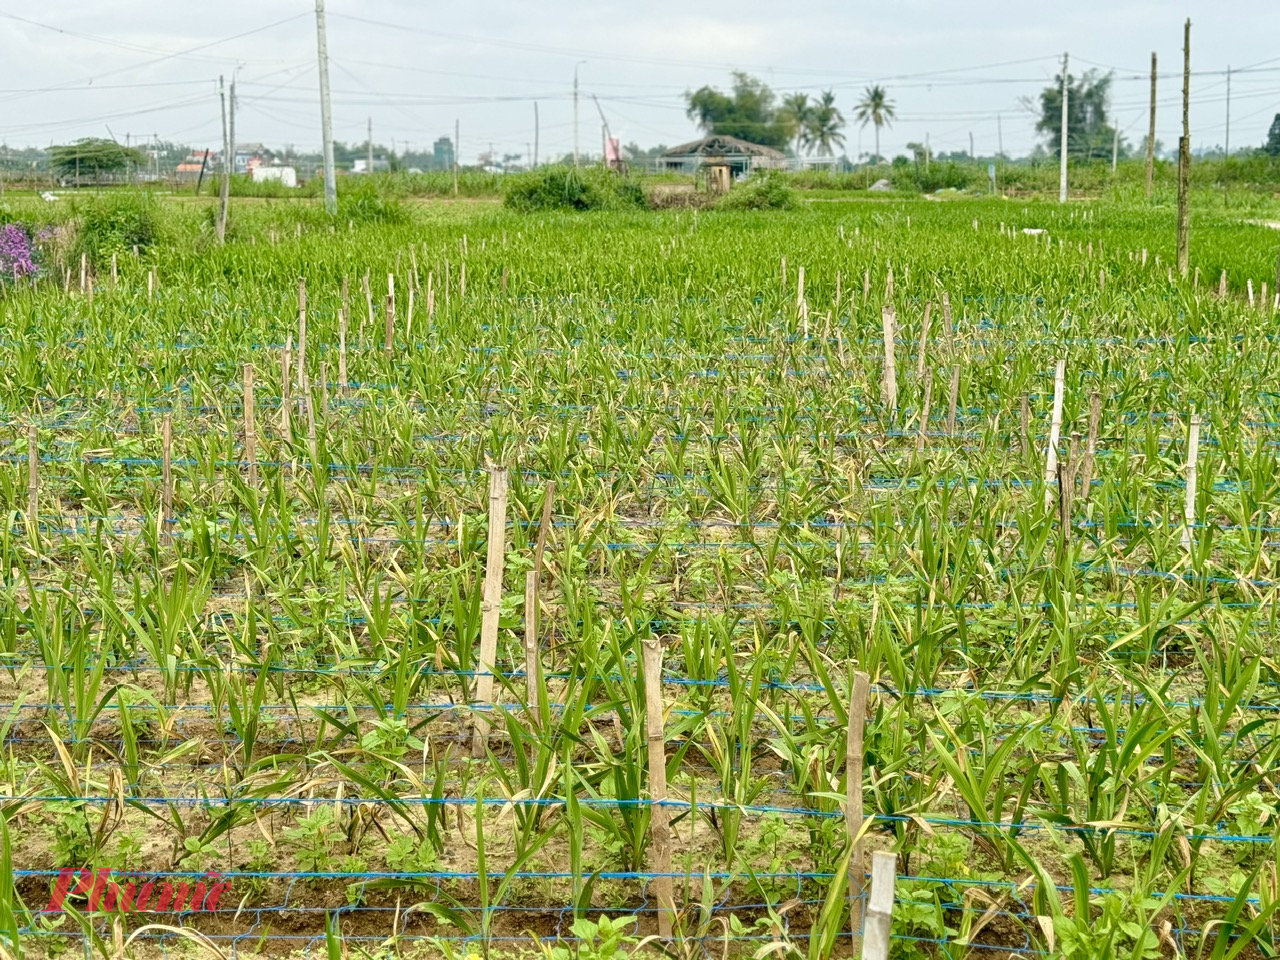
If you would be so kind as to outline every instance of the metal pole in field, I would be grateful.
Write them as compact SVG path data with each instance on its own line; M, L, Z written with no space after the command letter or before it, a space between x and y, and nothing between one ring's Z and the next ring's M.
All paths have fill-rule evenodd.
M1062 70L1061 102L1060 157L1059 203L1065 203L1068 196L1068 185L1067 181L1068 159L1069 113L1068 109L1069 95L1068 66L1068 54L1064 52Z
M1185 21L1184 34L1184 65L1182 111L1182 134L1179 150L1178 206L1177 213L1177 269L1182 276L1186 276L1189 268L1189 171L1190 161L1189 104L1191 22L1189 18Z
M1157 63L1157 53L1153 51L1151 57L1150 106L1149 128L1147 140L1146 161L1145 194L1146 199L1150 200L1153 190L1154 157L1156 126Z
M322 134L324 165L324 203L326 212L330 215L336 214L337 208L336 179L333 145L331 103L328 66L327 39L324 5L324 0L316 0L315 6L317 30L318 65L320 89Z

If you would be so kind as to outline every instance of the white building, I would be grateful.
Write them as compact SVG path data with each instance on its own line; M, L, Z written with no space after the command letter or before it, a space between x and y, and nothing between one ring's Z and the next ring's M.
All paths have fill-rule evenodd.
M255 166L250 169L252 181L256 183L273 181L280 182L284 187L292 188L297 186L297 177L295 168L288 166Z

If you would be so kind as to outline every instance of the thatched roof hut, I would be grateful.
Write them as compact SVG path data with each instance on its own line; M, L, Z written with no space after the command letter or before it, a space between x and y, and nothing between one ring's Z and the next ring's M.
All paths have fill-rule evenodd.
M730 136L713 135L671 148L657 158L658 170L682 172L692 172L706 165L728 166L733 173L748 172L759 169L784 169L788 163L786 155L776 149Z

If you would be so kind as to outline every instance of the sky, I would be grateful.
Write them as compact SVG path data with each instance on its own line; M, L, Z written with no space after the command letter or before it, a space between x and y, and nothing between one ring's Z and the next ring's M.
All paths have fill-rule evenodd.
M1275 0L1072 0L1050 3L1039 0L890 0L886 2L740 0L736 3L487 0L429 4L420 0L326 0L335 139L363 143L370 118L375 142L421 150L459 125L461 159L471 164L483 150L528 156L537 135L539 159L559 157L574 147L573 76L579 74L579 142L583 153L600 153L602 109L613 135L627 143L675 145L700 135L685 113L683 93L709 83L727 89L734 68L756 74L778 92L834 90L848 122L845 149L851 157L873 150L874 136L853 122L854 104L868 83L882 83L896 107L897 119L882 135L881 153L892 156L927 138L935 153L974 148L978 155L1028 153L1036 143L1035 116L1026 104L1057 74L1066 51L1074 74L1085 69L1114 70L1113 115L1135 146L1146 132L1151 52L1159 53L1158 139L1171 150L1179 137L1183 22L1192 19L1191 141L1195 149L1219 146L1226 140L1227 68L1231 67L1231 146L1260 145L1280 105L1280 6ZM0 0L0 141L9 146L42 146L88 136L166 140L216 148L220 140L218 77L238 77L237 141L317 151L321 141L314 0L219 0L215 3L59 0L38 4Z

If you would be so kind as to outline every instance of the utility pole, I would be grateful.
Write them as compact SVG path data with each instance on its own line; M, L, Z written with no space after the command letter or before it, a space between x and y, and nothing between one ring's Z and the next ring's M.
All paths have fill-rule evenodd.
M1190 54L1191 21L1189 17L1184 24L1184 65L1182 111L1182 125L1183 129L1179 149L1177 230L1177 266L1181 275L1186 276L1189 269L1189 168L1191 160L1190 152L1189 113Z
M454 156L453 185L453 194L457 196L459 189L460 140L460 119L455 119L455 135L453 147Z
M216 226L216 237L220 244L225 242L225 237L229 197L229 174L230 152L227 119L227 111L226 96L223 84L223 79L220 75L219 82L219 92L221 108L221 116L223 140L222 177Z
M573 152L575 169L579 167L580 163L579 136L579 87L578 66L587 61L580 61L574 68L573 101L574 135L574 143Z
M538 162L540 128L538 104L535 100L534 105L535 128L534 135L532 158L532 168L537 168Z
M1148 132L1146 158L1145 197L1149 202L1152 197L1153 191L1154 158L1156 125L1157 66L1157 54L1154 50L1151 55L1150 108L1149 128Z
M1068 182L1067 178L1068 170L1069 100L1068 54L1064 52L1062 71L1061 100L1060 160L1059 203L1066 203L1068 196Z
M371 175L373 171L374 157L372 139L372 120L370 116L367 121L367 141L366 172Z
M969 143L970 147L969 154L971 160L975 159L974 138L972 131L970 131L969 136Z
M336 174L334 160L331 107L324 0L316 0L315 5L317 31L318 69L319 73L324 169L324 201L326 213L332 216L337 213Z
M1226 73L1226 120L1224 153L1227 158L1230 154L1230 132L1231 110L1231 67L1228 65Z

